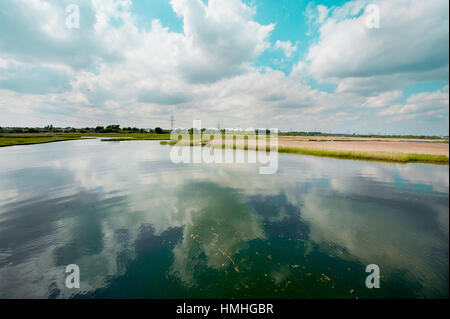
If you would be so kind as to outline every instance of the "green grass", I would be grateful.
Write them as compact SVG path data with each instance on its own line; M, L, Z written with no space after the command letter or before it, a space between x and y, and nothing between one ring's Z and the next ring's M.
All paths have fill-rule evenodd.
M404 163L410 163L414 162L418 163L449 164L449 158L444 155L414 154L402 153L378 152L369 152L347 151L326 150L316 149L301 148L279 147L277 151L284 153L292 153L309 155L340 158L346 159L369 160Z
M76 140L81 139L81 136L65 136L67 137L59 136L37 137L8 137L0 136L0 147L3 147L17 145L23 145L40 144L45 143L58 142L70 140Z
M360 160L368 160L392 162L405 163L415 163L449 164L449 157L445 155L411 154L404 153L372 152L344 151L286 147L279 147L277 152L284 153L292 153L336 158ZM47 143L81 139L83 137L126 137L119 139L117 138L105 139L101 141L125 141L148 140L160 140L162 145L173 145L178 142L170 140L170 134L154 134L132 133L107 134L93 133L70 134L65 134L56 134L52 135L38 134L4 134L0 135L0 147L19 145L25 145ZM188 143L184 146L205 145L206 141ZM237 146L247 150L248 146ZM215 147L223 147L220 145L209 145Z
M176 146L204 146L208 145L208 141L200 141L192 142L194 141L188 142L172 140L166 140L159 143L162 145L168 145L172 146L176 144L178 145Z
M17 145L26 145L47 143L73 140L77 140L88 137L113 137L112 139L102 140L103 141L145 140L166 140L170 139L170 134L127 133L53 133L55 134L49 133L45 134L39 133L27 133L23 134L0 134L0 147L3 147ZM114 139L114 137L125 137L124 139Z
M402 142L420 143L430 143L437 144L435 143L449 144L449 141L448 140L444 140L428 141L403 141L402 139Z
M173 145L177 144L177 141L172 140L168 141L167 141L163 140L165 141L160 141L160 144L163 145Z
M77 135L81 135L83 136L102 137L121 137L136 138L157 139L151 137L164 137L164 139L169 139L170 135L171 134L165 134L145 133L84 133L80 134ZM78 133L73 133L76 134Z
M386 152L370 152L348 151L327 150L303 148L283 147L278 147L278 153L288 153L308 155L326 157L330 157L343 159L360 160L378 161L402 163L424 163L449 165L449 158L445 155L437 155L406 153L394 152L396 153ZM170 145L189 146L189 143L181 144L177 144L177 141L161 141L160 145ZM247 150L250 148L246 145L234 145L233 149L237 148ZM215 145L211 144L207 146L218 148L226 148L225 144L219 145L221 144ZM268 145L264 151L270 151L270 147ZM259 149L253 147L250 149ZM193 146L192 142L190 146Z
M156 134L150 135L148 134L145 136L130 137L126 136L125 138L116 138L102 139L101 141L109 142L112 141L116 142L127 141L149 140L170 140L170 134Z

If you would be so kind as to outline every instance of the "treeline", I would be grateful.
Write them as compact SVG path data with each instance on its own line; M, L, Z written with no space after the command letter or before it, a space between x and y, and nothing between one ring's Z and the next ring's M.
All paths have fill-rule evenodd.
M166 134L170 133L170 130L165 130L160 127L146 129L134 127L125 127L121 128L120 125L96 126L98 127L92 128L88 127L84 128L79 128L67 127L63 128L59 127L53 127L51 124L42 128L36 127L31 128L29 127L12 127L6 128L0 127L0 133L145 133L162 134Z
M53 130L49 130L44 128L33 128L25 127L21 128L17 127L13 128L4 128L0 127L0 133L42 133L53 132Z
M36 127L0 127L0 133L52 133L50 132L59 133L139 133L162 134L170 134L171 131L160 127L146 129L134 127L125 127L121 128L120 125L97 126L94 128L89 127L83 128L79 128L67 127L63 128L59 127L53 127L53 125L48 125L42 128ZM361 134L339 134L316 132L300 132L292 131L290 132L280 132L279 136L302 136L347 137L385 138L399 138L422 139L441 139L442 137L438 136L416 135L399 135ZM217 130L203 128L199 131L203 133L209 133L214 134ZM200 132L196 129L190 128L188 130L190 134L196 133ZM221 133L225 135L225 129L220 129ZM270 134L270 130L266 130L266 134ZM254 134L258 135L257 129Z
M333 136L333 135L328 134L319 132L281 132L280 135L287 136ZM339 136L337 133L335 136Z
M190 128L186 131L190 134L195 134L193 133L200 134L198 133L209 134L214 134L218 132L220 130L213 128L215 129L210 129L206 128L198 129L194 128ZM263 134L265 130L254 130L250 131L246 130L239 130L239 132L250 134L258 135L259 133ZM187 129L174 129L174 132L180 133L180 134L184 133ZM220 129L221 134L224 135L226 134L226 129ZM264 134L270 134L270 130L266 129Z
M170 130L165 130L160 127L157 127L153 129L145 129L134 127L125 127L121 128L120 125L109 125L105 127L101 126L98 126L93 130L97 133L147 133L162 134L166 134L170 133Z

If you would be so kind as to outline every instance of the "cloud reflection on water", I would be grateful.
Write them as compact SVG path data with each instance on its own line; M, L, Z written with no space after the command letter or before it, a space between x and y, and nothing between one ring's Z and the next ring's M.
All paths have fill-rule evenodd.
M266 218L258 202L267 204L282 194L282 201L270 208L274 212L268 220L272 223L287 221L296 227L308 227L308 245L317 245L331 255L365 264L378 263L388 274L399 270L406 271L409 278L422 284L423 295L448 295L448 231L448 166L412 164L404 165L340 160L293 155L281 155L278 174L268 176L259 175L256 167L246 164L235 165L191 165L175 166L169 161L168 148L152 142L108 143L90 140L0 149L0 165L8 168L0 173L0 197L5 199L0 204L0 297L68 297L74 293L64 287L64 263L78 263L82 271L82 293L87 293L108 285L108 281L125 273L127 263L137 257L136 247L143 225L151 225L156 237L173 228L183 228L183 234L173 249L173 261L169 272L171 276L179 278L187 287L195 285L197 265L216 270L235 264L234 255L245 252L252 240L264 240L267 236L262 220ZM273 273L288 274L282 267ZM292 224L292 216L299 220L299 224ZM297 209L285 210L287 204ZM326 247L339 247L335 251Z

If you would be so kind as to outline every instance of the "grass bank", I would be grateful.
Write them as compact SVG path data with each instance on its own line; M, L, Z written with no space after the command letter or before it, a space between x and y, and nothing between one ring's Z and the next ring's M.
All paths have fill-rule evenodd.
M80 135L91 137L106 137L110 138L119 137L138 139L140 138L145 139L153 139L150 137L161 137L165 139L169 139L170 135L171 134L166 134L146 133L84 133Z
M369 160L404 163L421 163L444 164L449 165L449 158L444 155L434 155L424 154L402 153L376 152L341 151L316 149L301 148L279 147L278 151L282 153L292 153L327 157L331 157L347 159L362 160Z
M17 145L26 145L37 144L75 140L90 137L106 137L110 138L101 141L113 141L136 140L170 140L170 134L122 133L63 133L59 134L55 133L7 133L5 134L0 134L0 147L3 147ZM117 138L122 137L124 138Z
M170 134L160 134L148 135L148 134L145 136L141 136L131 137L125 136L122 138L115 138L101 139L102 142L114 142L129 141L148 140L170 140Z
M425 163L434 164L449 165L449 160L448 156L444 155L416 154L412 153L390 152L379 152L343 151L306 148L282 147L278 147L278 153L287 153L308 155L326 157L338 158L342 159L361 160L378 161L402 163ZM194 143L185 143L177 144L177 141L161 141L160 144L165 145L194 146ZM235 149L237 148L247 150L249 149L247 145L236 145L229 145L228 147ZM225 148L226 144L208 144L209 147L221 148ZM249 147L254 150L258 150L258 147ZM205 146L205 142L195 145L200 145ZM265 151L270 151L269 146L267 146Z
M16 136L0 136L0 147L3 147L17 145L23 145L40 144L45 143L58 142L70 140L77 140L83 138L80 136L75 136L71 135L72 136Z

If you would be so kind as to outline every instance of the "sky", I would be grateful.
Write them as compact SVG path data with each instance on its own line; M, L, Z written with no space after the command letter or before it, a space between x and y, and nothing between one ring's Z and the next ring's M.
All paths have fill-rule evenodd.
M353 1L245 0L1 0L0 5L0 126L31 126L92 127L111 124L145 128L161 127L170 129L170 116L174 117L176 127L192 127L193 120L200 119L204 127L277 128L281 130L314 131L333 133L449 135L449 0L357 0ZM76 12L71 5L75 5L79 12L79 26L75 23Z

